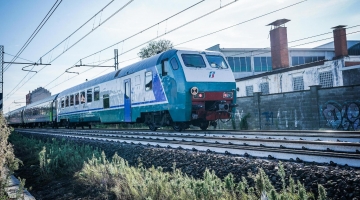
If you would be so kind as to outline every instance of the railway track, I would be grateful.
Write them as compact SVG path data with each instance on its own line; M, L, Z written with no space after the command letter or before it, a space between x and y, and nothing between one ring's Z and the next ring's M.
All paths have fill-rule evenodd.
M154 132L138 130L73 130L65 129L61 130L47 129L16 129L16 131L23 133L28 133L87 139L143 145L158 147L187 149L195 151L209 151L218 153L233 154L248 157L258 157L272 159L276 159L323 163L334 163L342 165L347 165L355 167L360 167L360 133L345 132L341 134L338 132L328 132L312 131L298 132L272 131L260 132L256 131L248 132L231 132L207 131L203 132L189 131L182 133L169 132L165 131L159 132Z

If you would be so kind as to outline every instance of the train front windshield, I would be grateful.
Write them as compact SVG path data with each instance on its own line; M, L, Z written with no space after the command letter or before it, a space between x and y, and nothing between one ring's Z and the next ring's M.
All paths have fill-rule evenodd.
M227 69L228 67L223 57L222 56L212 55L206 55L206 57L209 63L212 68L216 68Z

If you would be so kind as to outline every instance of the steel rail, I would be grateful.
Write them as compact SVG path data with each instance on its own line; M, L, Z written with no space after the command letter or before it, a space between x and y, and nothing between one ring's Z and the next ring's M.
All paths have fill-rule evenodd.
M78 133L74 133L74 131L68 131L60 130L61 132L47 130L48 134L42 130L28 130L17 130L18 132L27 133L33 133L47 135L55 135L57 136L84 139L100 140L110 142L124 142L134 144L149 145L157 147L177 148L220 153L231 154L242 156L251 156L265 158L287 160L291 160L321 163L336 163L342 165L347 165L355 167L360 167L360 158L359 153L355 153L330 151L312 150L306 148L300 149L278 147L264 146L266 145L255 146L240 144L236 144L232 142L228 143L221 143L217 141L213 142L205 141L207 140L199 141L193 140L189 141L182 138L176 139L171 137L162 139L158 134L156 138L152 138L150 135L136 136L96 133L94 133L83 131L78 131ZM217 139L223 139L222 137L216 138ZM209 138L201 138L205 140Z

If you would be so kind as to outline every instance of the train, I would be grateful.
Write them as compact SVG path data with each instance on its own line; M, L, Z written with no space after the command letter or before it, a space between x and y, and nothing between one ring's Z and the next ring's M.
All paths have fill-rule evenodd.
M94 124L144 123L150 130L155 131L161 127L171 127L176 131L181 131L194 125L204 131L210 126L216 127L218 120L229 120L236 106L236 85L233 73L223 54L215 51L203 51L187 49L173 48L115 71L64 90L57 94L9 112L5 116L9 125L16 127L35 127L50 126L54 128L63 127L67 128L90 127Z

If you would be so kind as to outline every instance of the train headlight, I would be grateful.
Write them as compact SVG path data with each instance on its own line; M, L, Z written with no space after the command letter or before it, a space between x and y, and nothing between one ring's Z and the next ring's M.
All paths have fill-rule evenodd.
M197 95L193 95L193 98L205 98L205 93L203 92L201 92L199 93L195 94Z
M233 98L233 93L231 92L224 92L223 94L223 98Z

